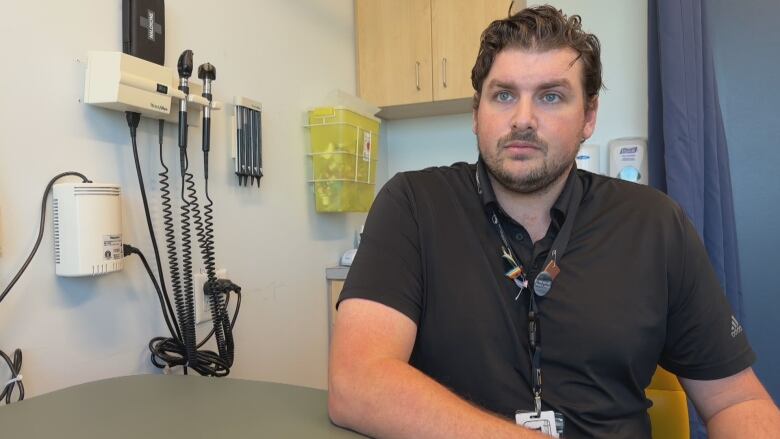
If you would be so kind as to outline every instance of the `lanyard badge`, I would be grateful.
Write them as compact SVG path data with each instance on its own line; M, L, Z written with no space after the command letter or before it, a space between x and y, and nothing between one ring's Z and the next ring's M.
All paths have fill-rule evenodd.
M542 381L541 358L540 312L534 296L544 297L551 291L554 281L561 271L557 261L565 252L572 233L576 216L583 193L583 186L575 175L574 185L568 208L566 219L553 243L542 272L538 273L532 283L533 293L529 295L529 311L528 315L529 345L531 357L533 403L534 411L517 411L515 419L517 424L559 438L564 429L564 418L560 413L549 410L542 410ZM497 211L493 209L490 219L500 236L502 244L500 250L504 268L504 275L518 286L519 291L515 298L516 301L529 286L526 271L514 254L497 215ZM481 194L479 172L476 173L477 191Z
M559 413L548 410L537 414L534 412L526 412L518 411L515 415L516 424L531 430L537 431L555 438L560 438L564 430L564 417Z

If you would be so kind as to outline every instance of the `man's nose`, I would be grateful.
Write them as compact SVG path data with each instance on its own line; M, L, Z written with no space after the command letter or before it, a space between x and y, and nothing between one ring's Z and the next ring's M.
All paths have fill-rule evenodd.
M512 117L512 127L513 131L537 130L538 124L533 101L529 97L524 97L517 100Z

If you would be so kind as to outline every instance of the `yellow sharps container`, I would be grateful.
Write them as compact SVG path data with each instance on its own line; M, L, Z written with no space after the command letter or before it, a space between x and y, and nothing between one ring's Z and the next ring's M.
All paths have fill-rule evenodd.
M375 189L377 160L378 156L380 119L362 114L343 106L316 108L308 112L308 125L310 129L312 169L316 212L367 212L373 200Z

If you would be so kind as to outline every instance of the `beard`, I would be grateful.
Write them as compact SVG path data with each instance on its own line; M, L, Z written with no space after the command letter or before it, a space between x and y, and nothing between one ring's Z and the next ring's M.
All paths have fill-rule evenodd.
M484 154L485 149L479 144L479 149L488 170L501 185L514 192L525 194L531 194L542 193L549 189L552 185L568 171L575 161L578 147L570 148L574 151L561 159L549 159L549 145L538 137L534 130L526 130L522 131L514 131L498 140L494 154ZM531 143L537 147L543 155L542 164L522 174L510 172L504 164L515 159L501 156L500 152L504 149L506 144L513 141L519 141Z

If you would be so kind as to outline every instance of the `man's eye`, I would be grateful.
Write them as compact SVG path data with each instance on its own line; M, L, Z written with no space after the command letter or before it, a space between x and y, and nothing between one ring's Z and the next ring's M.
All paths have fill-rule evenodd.
M546 103L556 103L560 102L561 98L558 94L552 93L546 93L542 98L542 100Z
M512 94L506 91L501 91L496 94L496 100L499 102L507 102L511 101L513 97Z

